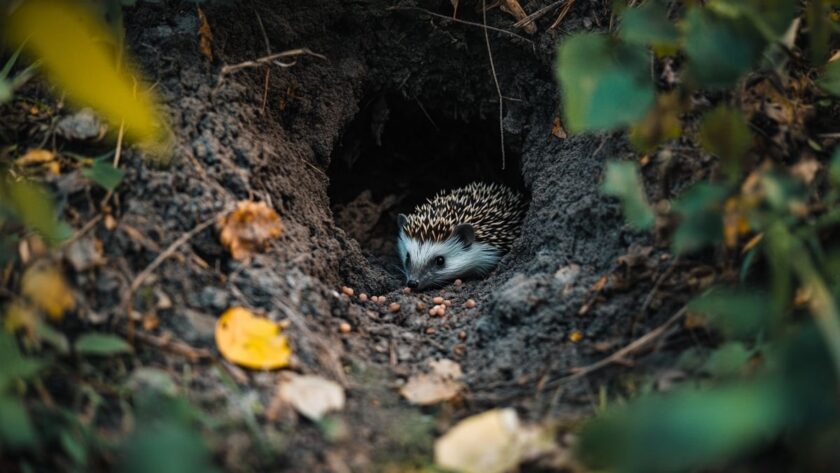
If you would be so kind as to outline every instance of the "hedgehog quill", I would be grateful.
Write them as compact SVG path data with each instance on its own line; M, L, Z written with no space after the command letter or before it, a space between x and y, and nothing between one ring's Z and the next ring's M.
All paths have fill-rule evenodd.
M397 246L408 287L419 289L441 286L452 280L485 276L493 269L518 236L527 205L522 195L502 185L476 182L464 187L439 193L408 215L402 214L398 216L399 233Z

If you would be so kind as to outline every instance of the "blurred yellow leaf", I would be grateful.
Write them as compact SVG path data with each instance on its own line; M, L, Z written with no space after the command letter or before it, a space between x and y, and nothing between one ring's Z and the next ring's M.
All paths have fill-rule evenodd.
M16 301L11 303L7 306L4 318L4 327L6 331L12 333L23 328L28 338L35 338L39 322L37 314L28 306L20 302Z
M435 442L434 453L436 465L447 470L468 473L500 473L511 470L524 460L554 449L555 446L550 433L541 428L524 426L519 420L516 411L511 408L489 410L461 421Z
M226 359L236 364L255 369L276 369L288 365L292 352L286 336L281 334L281 329L277 324L265 318L256 316L247 309L239 307L233 307L224 312L217 322L215 332L216 343L219 350Z
M15 164L20 167L48 163L55 160L55 156L51 151L44 149L31 149L23 156L15 160Z
M239 260L246 259L254 252L261 249L271 240L281 235L283 228L278 214L263 202L239 201L236 209L220 217L216 224L220 232L220 239L222 244L228 248L233 258Z
M21 3L11 14L5 27L7 38L16 45L25 45L26 50L40 61L49 78L76 103L93 107L117 127L124 119L127 136L141 142L152 142L159 138L162 124L154 111L153 102L149 94L138 91L133 77L137 77L124 58L121 69L117 67L115 58L111 56L104 45L108 42L115 43L106 26L77 2L58 0L29 0Z
M75 307L75 299L63 276L56 267L48 263L37 263L27 269L22 278L21 289L22 295L29 299L33 304L41 309L53 320L60 320L66 311Z

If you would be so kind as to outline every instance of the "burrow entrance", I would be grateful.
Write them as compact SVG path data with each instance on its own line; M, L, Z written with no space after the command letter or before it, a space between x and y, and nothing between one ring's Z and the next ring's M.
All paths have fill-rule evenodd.
M384 262L394 273L397 260L394 251L397 227L396 218L398 213L410 213L413 208L441 190L456 188L477 180L502 183L522 192L526 190L522 179L520 150L515 146L506 146L504 171L502 167L498 119L494 117L463 118L456 110L438 110L426 108L420 100L405 98L397 94L377 94L364 101L357 116L346 128L333 154L328 171L330 204L337 225L358 242L369 255Z

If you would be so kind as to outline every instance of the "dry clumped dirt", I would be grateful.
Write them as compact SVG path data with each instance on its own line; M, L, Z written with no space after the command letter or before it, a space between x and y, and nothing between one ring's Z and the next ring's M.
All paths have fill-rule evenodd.
M663 278L672 265L649 237L626 228L617 203L597 192L604 160L631 154L621 135L583 136L558 139L550 133L560 105L551 70L554 46L569 31L609 27L609 2L580 2L557 30L545 31L554 17L540 19L535 36L492 33L489 37L504 103L505 170L499 144L498 101L481 28L437 19L417 10L389 10L392 1L263 1L203 6L214 35L212 63L199 53L195 5L178 2L140 2L125 15L129 48L162 98L178 142L171 164L152 163L131 149L122 158L127 175L112 206L119 225L113 232L97 225L91 235L102 239L109 266L75 273L73 284L83 292L81 313L86 324L118 324L123 320L121 299L132 279L177 238L245 198L268 202L281 215L285 233L266 251L245 264L229 258L212 226L196 235L161 266L134 297L135 313L155 312L162 323L154 332L212 352L214 320L229 306L242 305L289 323L296 370L336 380L347 388L348 404L331 430L287 415L261 426L284 439L279 460L256 457L247 437L231 427L222 461L231 469L266 462L295 472L304 468L363 471L430 459L432 440L457 420L490 407L513 406L528 419L575 417L597 405L597 385L614 381L623 370L613 366L569 383L562 379L574 369L597 361L668 319L684 302L688 292L652 291L680 284ZM494 273L486 279L417 294L403 292L393 248L396 215L437 192L477 179L499 180L526 192L531 202L519 238ZM253 400L266 407L272 398L276 374L248 372L207 360L194 362L170 350L144 349L141 360L169 368L200 406L230 406L232 400ZM449 358L462 364L467 388L460 403L437 408L413 408L396 393L409 375L424 370L430 359ZM220 77L220 67L267 55L266 38L272 52L305 47L328 58L298 57L293 68L272 67L264 106L265 69L251 69ZM60 181L55 185L83 222L95 217L83 193ZM494 9L487 14L489 25L510 30L513 18ZM452 301L444 317L429 317L435 295ZM480 22L473 5L463 1L461 17ZM360 293L384 296L386 303L360 302ZM531 12L551 2L530 0L521 4ZM432 2L435 12L449 15L448 2ZM236 390L224 385L219 372L236 380ZM342 286L353 288L353 297L341 293ZM465 308L466 299L475 299L476 308Z

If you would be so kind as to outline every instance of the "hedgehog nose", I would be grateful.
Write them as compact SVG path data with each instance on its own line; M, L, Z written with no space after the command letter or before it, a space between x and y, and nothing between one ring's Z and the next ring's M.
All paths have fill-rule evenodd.
M410 288L414 289L418 287L419 285L419 281L415 279L409 279L407 282L407 286Z

